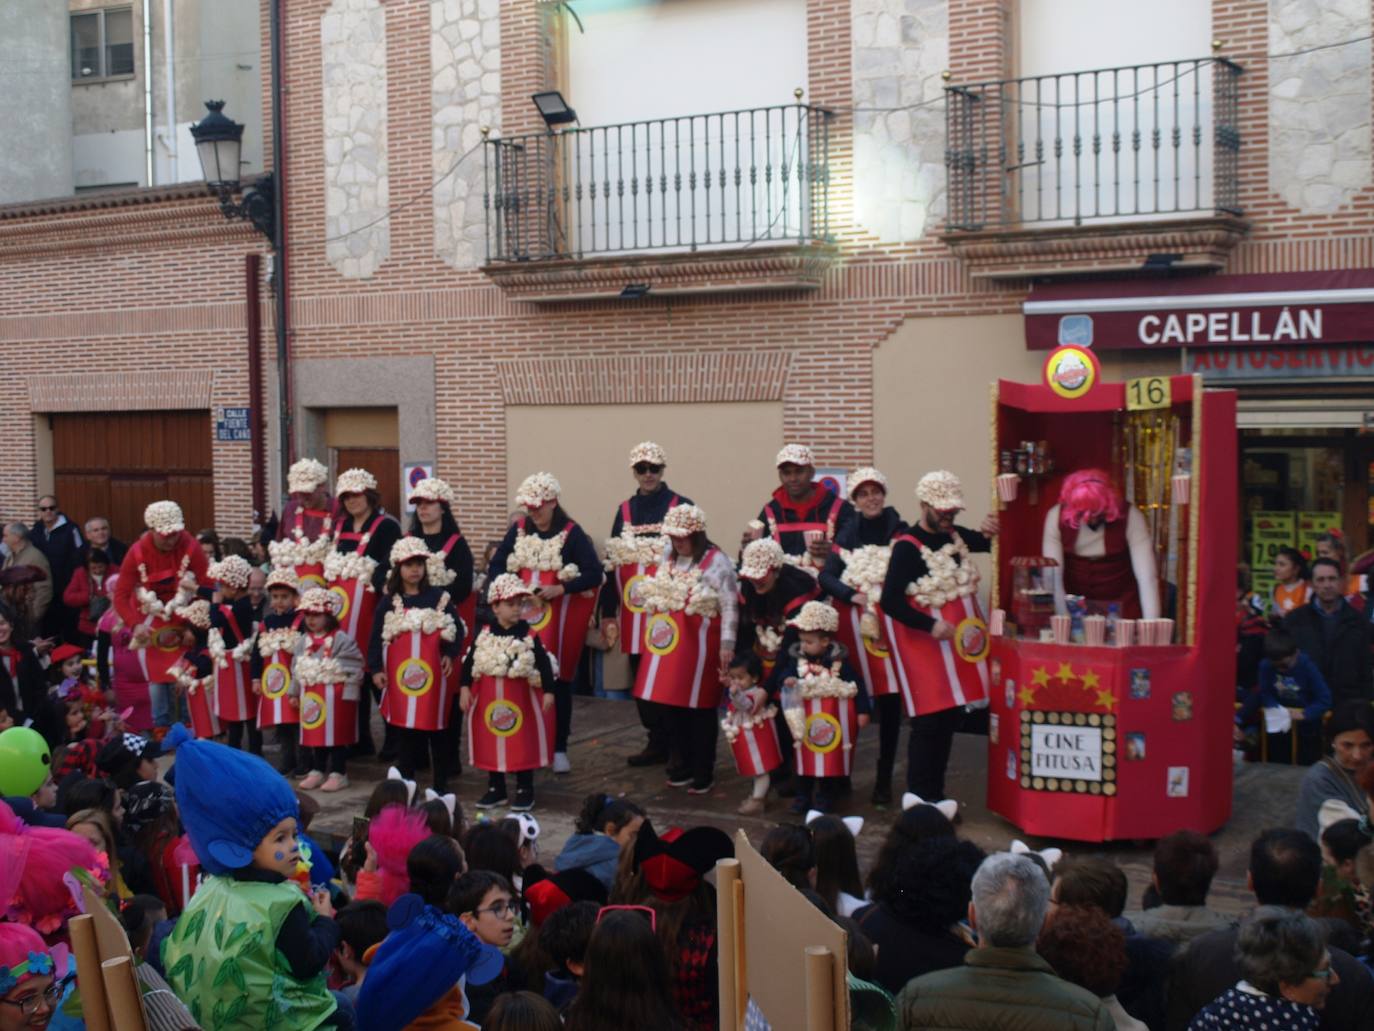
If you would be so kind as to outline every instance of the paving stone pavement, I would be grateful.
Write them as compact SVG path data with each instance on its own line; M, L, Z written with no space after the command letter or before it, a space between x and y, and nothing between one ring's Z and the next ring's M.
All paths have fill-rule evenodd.
M626 795L643 805L658 826L710 824L732 833L742 827L756 845L776 822L796 822L785 802L772 797L767 813L758 817L739 816L734 810L748 791L748 782L737 774L724 739L718 743L715 788L709 795L694 796L665 785L664 767L628 768L624 758L640 750L645 739L633 705L625 701L575 697L571 744L572 773L557 777L545 770L536 775L536 815L541 825L542 857L550 861L570 833L582 799L593 790ZM1252 904L1244 886L1249 844L1264 827L1289 824L1303 769L1247 763L1236 772L1232 818L1213 837L1222 860L1211 901L1218 910L1240 913ZM1029 838L984 805L986 773L985 738L962 733L956 737L947 780L952 796L961 802L960 833L989 851L1007 847L1012 838L1021 837L1034 847L1055 843L1069 852L1099 852L1112 858L1129 876L1133 909L1150 879L1152 842L1130 842L1094 845ZM876 763L876 732L862 734L855 757L852 794L842 802L841 813L863 815L866 824L857 841L861 870L867 870L898 807L875 807L868 802ZM313 793L323 809L312 826L312 835L326 843L342 841L386 767L372 760L350 761L350 787L335 794ZM485 773L465 767L461 777L451 784L470 822L476 815L473 804L485 789ZM905 766L903 750L896 777L899 796ZM426 787L425 773L419 774L419 791ZM1229 750L1229 740L1217 744ZM381 741L379 723L374 736Z

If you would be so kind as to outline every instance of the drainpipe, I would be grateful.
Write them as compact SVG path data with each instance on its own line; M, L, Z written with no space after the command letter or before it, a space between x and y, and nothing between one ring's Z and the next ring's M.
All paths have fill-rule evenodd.
M279 416L279 498L283 503L287 494L287 473L294 456L291 369L288 320L290 307L287 217L287 178L285 135L286 117L284 95L283 9L286 0L270 0L270 38L274 197L274 268L275 322Z
M249 411L252 499L255 522L260 525L267 520L267 477L265 465L265 453L261 422L263 405L260 270L262 256L256 252L245 255L246 313L249 394Z
M154 116L152 94L153 88L152 77L153 65L151 11L151 0L143 0L142 13L144 72L145 174L147 187L155 186L154 135Z
M174 65L174 24L172 0L164 0L163 5L164 27L164 58L166 82L166 114L167 128L165 141L169 155L169 167L170 173L167 178L169 182L180 182L180 171L178 165L178 151L176 121Z

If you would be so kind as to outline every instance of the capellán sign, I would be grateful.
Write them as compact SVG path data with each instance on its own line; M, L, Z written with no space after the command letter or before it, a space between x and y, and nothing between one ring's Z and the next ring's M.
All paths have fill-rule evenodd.
M1062 284L1036 288L1024 305L1027 347L1041 349L1087 340L1094 349L1131 349L1374 343L1374 271L1359 270L1345 273L1233 276L1146 283L1090 284L1071 291ZM1284 288L1262 290L1261 285Z

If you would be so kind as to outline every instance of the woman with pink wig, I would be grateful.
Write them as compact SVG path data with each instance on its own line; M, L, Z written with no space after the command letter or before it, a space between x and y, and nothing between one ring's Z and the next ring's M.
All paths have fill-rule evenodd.
M46 827L30 827L7 805L0 801L0 907L0 921L28 925L49 942L66 941L67 920L80 912L68 873L76 869L85 870L97 884L104 884L109 875L108 857L99 854L86 838L65 829Z
M1121 618L1159 618L1161 605L1156 558L1150 531L1142 514L1113 487L1109 473L1101 469L1086 469L1070 474L1062 484L1059 503L1052 507L1046 517L1042 545L1042 555L1055 559L1063 570L1056 596L1056 610L1065 611L1065 594L1073 594L1101 604L1119 604Z
M102 614L96 625L97 643L97 663L102 687L113 688L116 710L132 709L125 722L128 729L138 733L147 733L153 725L149 686L137 655L130 647L132 630L124 624L116 609L112 606ZM120 575L116 573L107 578L106 587L112 593Z

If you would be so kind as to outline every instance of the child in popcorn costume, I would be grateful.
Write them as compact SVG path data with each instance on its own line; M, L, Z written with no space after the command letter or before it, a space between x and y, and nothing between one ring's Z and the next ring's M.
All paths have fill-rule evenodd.
M303 621L303 631L296 636L287 692L299 712L300 740L303 762L309 769L299 786L305 790L339 791L348 786L347 764L348 750L357 740L357 716L363 673L363 658L356 642L340 628L336 614L337 594L324 588L314 588L305 592L298 609Z
M211 606L207 650L215 666L215 710L222 726L226 728L229 747L245 747L254 754L262 754L262 735L257 723L257 700L252 689L251 664L256 626L252 601L246 590L252 569L247 560L237 555L231 555L209 567L209 577L218 583L220 601Z
M69 968L68 947L62 943L50 948L32 928L21 924L6 922L0 924L0 1029L47 1028L61 1001Z
M291 670L304 616L297 612L300 586L296 572L290 568L274 568L266 577L265 587L269 605L260 624L250 662L253 695L256 700L259 731L274 728L274 737L281 753L279 770L283 775L303 777L309 772L299 751L299 699L290 694Z
M414 779L428 749L436 794L447 792L448 759L444 736L451 711L450 692L455 663L460 659L466 629L459 618L450 592L429 582L430 551L421 537L405 537L398 540L389 553L392 567L373 627L367 662L381 696L380 713L392 731L399 750L397 766L405 780Z
M729 707L721 725L734 756L738 773L753 779L751 793L737 808L741 814L756 815L765 811L771 771L784 764L776 721L778 714L777 707L769 703L766 689L759 684L762 677L762 664L757 655L749 653L735 656L731 663L727 676Z
M178 745L176 768L176 799L181 818L206 877L161 948L168 981L201 1026L210 1031L354 1027L350 1004L325 986L326 968L341 939L325 887L307 896L296 879L302 855L297 835L298 802L288 783L260 757L207 741L190 741Z
M556 671L551 656L521 614L532 589L516 575L507 573L495 577L487 591L495 622L481 629L463 661L459 706L469 717L467 724L469 764L489 772L488 789L476 804L479 809L491 809L507 803L506 773L516 773L516 793L511 809L521 813L534 807L533 772L550 764L554 745L553 708Z
M783 712L792 734L797 788L791 811L802 815L814 807L823 814L832 810L836 782L850 775L857 731L869 723L870 701L862 683L849 664L846 649L834 639L838 630L837 610L822 602L808 601L788 624L799 636L779 661L773 673L772 694L783 698Z

